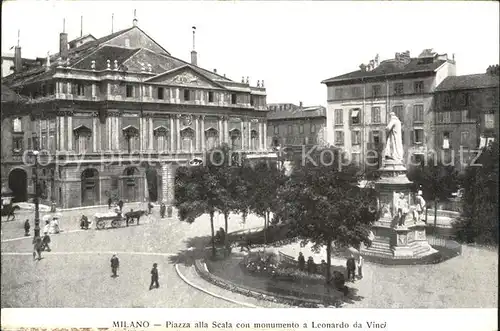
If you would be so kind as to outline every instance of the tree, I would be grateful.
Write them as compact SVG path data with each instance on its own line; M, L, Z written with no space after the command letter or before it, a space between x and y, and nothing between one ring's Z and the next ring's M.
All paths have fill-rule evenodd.
M295 168L290 178L279 191L280 205L279 213L288 218L291 234L300 237L304 244L308 242L313 243L313 248L317 249L322 246L326 246L327 260L327 268L326 281L329 282L331 277L331 255L332 245L339 247L353 247L360 248L361 243L371 244L369 237L372 224L377 219L375 191L369 188L361 188L357 185L360 178L350 172L340 172L336 166L316 165L307 164L304 166Z
M237 153L230 148L226 143L221 146L209 152L206 158L206 166L209 173L215 178L216 182L213 193L215 197L215 207L220 213L224 215L225 225L224 247L228 248L228 226L229 216L231 212L240 212L242 209L242 202L241 198L244 196L242 193L244 183L238 179L239 169L243 166L245 159L245 155L241 153Z
M249 187L251 194L249 197L249 202L250 210L264 219L264 242L267 243L267 230L270 220L270 213L274 212L279 203L278 198L278 191L287 179L283 171L278 168L278 164L276 162L268 161L259 161L253 168L253 172L247 174L247 184Z
M450 165L446 166L431 159L428 164L411 168L408 174L408 179L413 182L417 187L422 189L424 199L430 201L434 201L434 228L436 228L437 222L437 212L439 200L449 198L453 192L457 191L459 182L458 177L458 173L454 167Z
M498 245L499 235L498 206L499 152L498 143L493 143L492 145L482 150L480 157L475 163L481 166L469 166L466 170L463 182L462 209L461 217L456 221L453 224L457 238L468 243L475 243L491 245Z
M177 170L175 180L175 206L178 210L178 214L181 221L185 221L192 223L200 216L204 214L209 214L210 218L211 228L212 255L215 259L216 254L215 243L214 216L217 206L217 180L215 176L209 172L207 167L203 166L197 166L193 167L181 167Z

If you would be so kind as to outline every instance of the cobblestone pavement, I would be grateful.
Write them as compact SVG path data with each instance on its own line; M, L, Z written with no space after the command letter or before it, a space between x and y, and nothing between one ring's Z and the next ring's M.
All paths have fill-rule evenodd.
M61 226L66 232L52 236L51 251L42 253L43 260L35 262L32 258L31 237L23 238L22 221L10 222L2 225L2 268L1 275L2 307L131 307L243 307L240 305L229 302L202 292L185 283L176 273L174 265L182 256L188 246L203 247L210 232L210 222L207 216L202 217L191 225L176 219L158 219L156 211L151 217L145 218L141 225L97 231L93 230L70 232L79 226L67 221L80 216L83 210L63 212ZM230 231L238 230L262 225L262 220L251 216L244 225L236 215L230 218ZM160 276L160 288L149 291L150 270L154 262L159 264ZM120 261L119 278L111 278L110 261L113 252L117 253ZM220 228L224 222L222 217L215 219L215 227ZM85 210L86 215L91 215L99 210ZM196 281L203 284L201 280Z

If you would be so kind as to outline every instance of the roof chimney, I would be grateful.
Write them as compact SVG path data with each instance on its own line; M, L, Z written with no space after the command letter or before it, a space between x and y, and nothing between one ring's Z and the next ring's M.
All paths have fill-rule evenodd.
M217 73L217 69L213 69L213 71L216 75Z
M136 17L136 9L134 9L134 13L133 26L137 26L138 25L138 21Z
M19 46L20 44L20 30L18 30L18 43L15 49L14 66L16 74L22 70L22 66L21 47Z
M193 37L193 50L191 52L191 64L197 66L197 52L195 50L195 35L196 27L194 26L192 27Z
M61 58L61 59L66 60L68 57L68 36L66 32L65 34L65 19L63 19L63 31L64 32L60 33L60 45L59 54Z
M303 103L301 100L299 103L299 108L302 109L303 107Z

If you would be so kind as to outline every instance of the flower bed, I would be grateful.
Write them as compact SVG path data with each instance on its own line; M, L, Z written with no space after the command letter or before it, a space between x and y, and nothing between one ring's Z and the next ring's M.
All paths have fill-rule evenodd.
M269 278L268 281L261 282L264 288L259 288L254 285L260 282L254 282L250 285L243 279L234 279L229 280L215 275L209 271L207 266L201 261L197 260L195 263L195 269L200 276L211 283L230 291L258 299L265 300L302 307L308 307L313 308L327 305L335 307L341 307L343 294L331 288L332 295L327 295L316 293L310 293L290 288L287 283L282 281L277 278ZM241 268L242 261L233 258L234 262ZM262 277L253 277L247 274L246 276L240 278L248 277L262 279ZM206 261L210 264L214 262ZM226 276L226 272L222 273ZM260 276L264 276L262 273Z

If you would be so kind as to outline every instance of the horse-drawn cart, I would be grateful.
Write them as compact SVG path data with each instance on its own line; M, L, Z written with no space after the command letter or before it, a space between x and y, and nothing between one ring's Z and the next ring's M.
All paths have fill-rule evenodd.
M94 216L95 225L97 230L101 230L107 227L116 228L123 226L127 226L131 224L134 224L136 219L136 223L138 226L140 217L144 215L146 211L132 211L123 215L120 213L114 212L100 213L96 213Z

